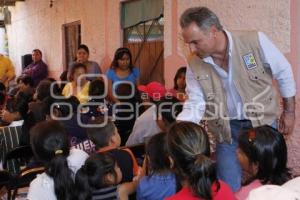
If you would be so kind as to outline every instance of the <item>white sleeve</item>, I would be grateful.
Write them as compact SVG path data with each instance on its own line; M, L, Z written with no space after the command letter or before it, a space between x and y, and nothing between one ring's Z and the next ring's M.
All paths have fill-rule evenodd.
M26 200L41 200L39 199L48 200L52 200L56 199L56 197L54 189L54 183L53 179L49 177L46 173L44 173L37 175L37 176L30 184Z
M195 123L199 123L203 116L205 109L205 102L204 95L202 89L200 85L196 79L193 73L189 67L187 67L186 76L186 92L188 96L188 98L184 103L182 112L177 116L177 120L184 121L190 121Z
M272 73L274 79L277 80L281 96L284 97L290 97L295 96L296 92L296 86L291 66L287 59L284 56L279 50L265 34L261 32L258 32L259 40L265 61L262 61L268 64L271 69Z

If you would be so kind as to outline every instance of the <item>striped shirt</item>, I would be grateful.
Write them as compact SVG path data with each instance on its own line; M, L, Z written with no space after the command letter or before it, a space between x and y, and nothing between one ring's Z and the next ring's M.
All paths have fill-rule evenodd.
M118 193L118 186L111 186L109 187L103 188L96 190L92 192L92 200L118 200L120 199Z

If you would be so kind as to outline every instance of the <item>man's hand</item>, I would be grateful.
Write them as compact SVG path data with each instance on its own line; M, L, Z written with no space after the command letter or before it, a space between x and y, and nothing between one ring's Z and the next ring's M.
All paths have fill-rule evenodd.
M279 131L285 135L291 135L293 131L295 122L295 111L293 112L289 112L283 111L280 117L279 124Z
M283 98L283 111L280 117L279 124L279 131L286 135L291 135L292 131L293 132L295 121L295 97L291 97L287 98Z

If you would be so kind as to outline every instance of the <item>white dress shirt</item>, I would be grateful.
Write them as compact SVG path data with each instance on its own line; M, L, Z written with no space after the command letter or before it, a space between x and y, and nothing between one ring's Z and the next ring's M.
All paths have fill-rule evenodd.
M277 80L280 93L282 97L286 98L290 97L295 96L296 92L296 88L291 66L287 60L284 56L279 50L270 40L264 33L258 31L258 36L260 45L262 50L262 61L264 65L270 67L274 79ZM229 58L228 65L229 70L228 73L214 62L212 57L207 57L203 59L203 61L212 65L220 77L222 81L227 100L227 104L230 118L235 119L243 119L243 106L241 98L234 84L232 74L232 56L233 42L231 33L225 30L226 36L227 34L229 44L228 49L228 54ZM177 120L187 121L191 121L195 123L199 123L202 118L204 114L205 108L205 98L201 86L195 77L191 69L187 66L186 79L186 91L188 96L189 96L188 100L184 103L183 110L177 117Z
M156 109L157 109L155 105L152 105L151 107L147 109L143 114L136 119L132 132L129 137L126 143L126 146L129 146L141 143L143 143L152 136L162 131L159 127L156 122Z

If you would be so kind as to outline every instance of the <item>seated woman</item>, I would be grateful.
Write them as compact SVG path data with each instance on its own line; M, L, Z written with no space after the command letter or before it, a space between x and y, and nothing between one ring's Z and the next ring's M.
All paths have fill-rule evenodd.
M167 134L167 145L171 160L175 169L175 172L181 182L182 188L177 194L165 199L168 200L200 200L204 199L221 200L236 200L233 193L228 185L222 181L217 179L216 165L210 158L210 149L208 136L205 130L198 125L190 122L180 122L171 126Z
M254 128L247 131L239 136L238 144L237 157L241 165L242 171L242 186L240 190L236 192L235 196L240 200L246 199L250 191L264 184L282 185L290 179L291 179L291 175L290 171L287 167L287 147L283 135L275 129L267 125L262 126Z
M133 66L131 53L129 49L124 47L116 50L113 61L112 60L111 66L107 73L108 82L109 96L109 100L113 102L118 102L118 100L114 97L113 92L116 88L116 84L121 81L131 82L131 83L135 85L139 85L139 77L140 73L138 68Z
M29 190L27 198L29 200L46 199L70 200L74 199L73 195L74 185L74 175L77 171L84 163L88 156L85 152L75 149L70 150L68 136L65 130L58 121L54 121L50 120L39 123L32 128L30 132L31 136L31 146L35 156L39 161L44 162L45 172L36 177L30 184Z
M89 60L89 49L85 44L80 44L77 50L76 57L76 58L75 62L74 62L69 65L68 72L69 72L68 77L69 78L71 77L71 73L73 66L77 63L81 63L85 65L87 70L86 69L86 73L91 74L96 76L94 77L87 77L87 80L91 80L89 81L95 80L97 75L102 73L101 69L97 62Z
M66 97L75 96L80 102L81 103L86 103L88 100L88 93L90 82L82 75L86 74L87 70L85 65L80 63L76 63L72 68L70 72L70 82L66 84L62 92L62 95Z

